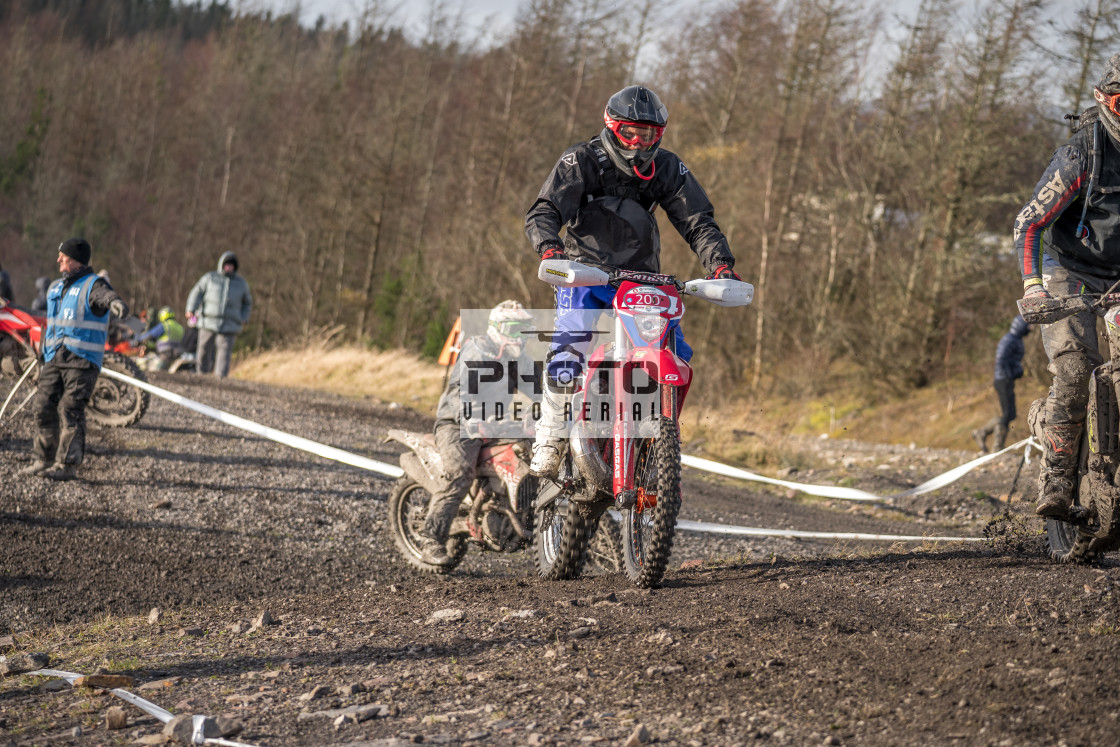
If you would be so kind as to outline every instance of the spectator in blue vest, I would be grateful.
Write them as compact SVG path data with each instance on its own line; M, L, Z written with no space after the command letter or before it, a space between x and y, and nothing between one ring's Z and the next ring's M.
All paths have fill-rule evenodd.
M20 471L20 475L41 475L56 480L72 480L85 455L85 411L100 371L105 349L110 312L123 319L129 315L128 307L104 278L98 276L90 268L91 246L84 238L69 238L60 245L57 262L62 277L51 285L47 295L47 324L42 343L42 364L34 406L38 431L34 439L32 464Z
M972 435L984 454L988 451L987 440L994 433L994 447L997 451L1003 449L1005 445L1010 423L1016 416L1014 385L1015 380L1022 377L1024 372L1022 361L1025 350L1023 339L1030 331L1030 327L1021 316L1017 315L1011 323L1010 329L1000 340L997 346L995 360L995 371L993 384L996 391L1001 410L1001 414L992 418L986 425L973 431Z

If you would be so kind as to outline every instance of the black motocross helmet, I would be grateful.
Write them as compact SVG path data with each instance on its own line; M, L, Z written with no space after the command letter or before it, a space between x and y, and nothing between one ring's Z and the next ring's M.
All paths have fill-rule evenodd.
M611 96L604 110L605 127L601 139L609 155L616 166L625 171L632 169L634 174L645 180L652 179L654 174L653 158L662 138L667 123L668 111L656 94L643 86L629 86ZM648 163L649 167L648 173L643 173Z

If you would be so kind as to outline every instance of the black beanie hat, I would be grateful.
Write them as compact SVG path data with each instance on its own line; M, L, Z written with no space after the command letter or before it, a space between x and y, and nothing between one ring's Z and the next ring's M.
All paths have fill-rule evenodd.
M88 265L90 261L92 252L90 244L84 238L76 237L65 240L59 247L59 252L67 256L84 265Z

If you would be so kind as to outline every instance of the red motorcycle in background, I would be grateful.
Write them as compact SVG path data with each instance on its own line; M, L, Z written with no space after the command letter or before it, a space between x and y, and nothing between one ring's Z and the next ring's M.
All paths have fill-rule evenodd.
M46 315L9 304L0 299L0 377L16 380L16 385L6 396L1 412L13 398L20 386L28 379L32 385L31 391L19 406L27 403L37 378L42 351L42 337L47 325ZM150 396L146 391L104 376L99 376L86 410L87 419L102 427L127 427L139 421L149 405ZM103 367L146 382L144 374L131 359L115 349L122 343L123 334L111 330L103 361Z
M534 507L538 515L538 555L551 561L537 566L542 578L571 578L581 573L589 534L612 505L621 511L623 569L632 583L645 589L660 583L670 557L681 500L681 455L678 417L693 376L692 367L675 353L675 330L685 311L681 294L702 298L722 307L747 306L753 298L753 285L735 279L678 281L674 276L609 268L601 269L566 260L542 261L538 277L558 287L614 286L612 341L588 355L581 384L572 400L573 426L557 480L541 479ZM602 413L609 414L606 424L592 422Z

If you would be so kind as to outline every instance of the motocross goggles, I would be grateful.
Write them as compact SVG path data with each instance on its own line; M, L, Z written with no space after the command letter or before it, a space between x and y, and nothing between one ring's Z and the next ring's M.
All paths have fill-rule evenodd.
M1114 115L1120 116L1120 93L1114 94L1107 94L1103 92L1098 88L1094 88L1095 98L1103 105L1107 107Z
M504 320L492 324L498 334L505 338L512 340L520 340L526 332L530 332L531 323L523 320Z
M604 119L606 125L624 147L631 150L648 148L659 141L663 134L665 127L649 124L616 120L605 114Z

